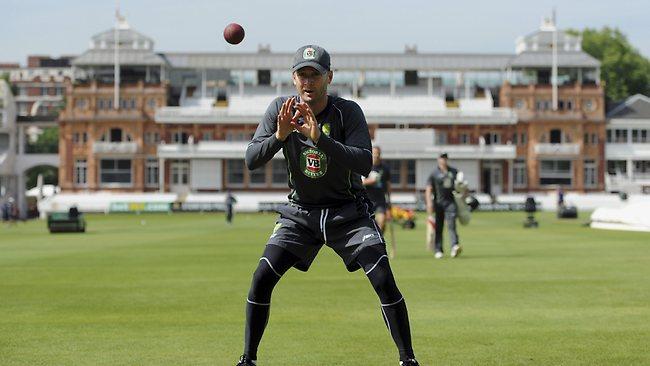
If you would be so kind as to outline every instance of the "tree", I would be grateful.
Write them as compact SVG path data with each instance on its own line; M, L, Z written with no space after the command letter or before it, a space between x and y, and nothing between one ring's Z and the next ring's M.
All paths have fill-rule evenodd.
M582 49L601 62L601 79L605 81L605 91L608 101L619 101L638 93L650 96L650 60L642 55L639 51L630 44L626 36L617 28L604 27L600 30L587 28L582 31L572 31L571 33L582 35Z

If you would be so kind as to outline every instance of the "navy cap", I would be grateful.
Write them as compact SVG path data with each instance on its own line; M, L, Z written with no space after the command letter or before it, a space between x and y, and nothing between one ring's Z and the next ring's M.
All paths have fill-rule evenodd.
M319 71L322 75L330 71L330 56L328 52L320 46L314 45L307 45L298 49L295 54L293 60L292 73L304 67L312 67Z

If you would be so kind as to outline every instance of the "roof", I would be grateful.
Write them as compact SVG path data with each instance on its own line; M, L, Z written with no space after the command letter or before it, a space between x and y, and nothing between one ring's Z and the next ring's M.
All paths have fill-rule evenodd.
M509 65L514 68L535 67L550 67L552 64L552 52L539 52L525 51L515 56ZM585 52L579 51L562 51L558 53L558 67L591 67L595 68L600 66L600 62Z
M160 55L147 50L119 50L119 60L121 65L137 65L148 66L155 65L159 66L167 63ZM114 50L102 49L90 49L72 61L72 65L77 66L89 66L112 65L114 64Z
M625 101L608 113L607 118L612 119L616 118L619 119L650 119L650 98L641 94L637 94L626 99Z
M336 71L347 70L386 71L391 70L437 70L460 71L468 70L489 71L500 71L506 68L509 60L514 56L510 54L434 54L378 53L332 53L332 66ZM168 52L162 54L173 68L243 69L260 69L283 70L290 68L294 53L190 53Z
M384 53L332 53L332 67L337 71L387 71L391 70L446 71L501 71L510 67L514 68L537 67L552 67L552 52L530 52L526 51L517 55L511 54L484 54ZM285 70L290 68L293 56L291 53L205 53L167 52L161 54L173 68L251 70L265 69L276 70ZM595 68L600 66L600 62L583 51L559 51L558 56L558 67L576 67Z

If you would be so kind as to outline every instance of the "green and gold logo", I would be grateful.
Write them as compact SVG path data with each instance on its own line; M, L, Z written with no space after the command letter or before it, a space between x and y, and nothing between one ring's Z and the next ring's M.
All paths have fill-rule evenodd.
M331 128L331 127L330 123L324 123L322 126L322 131L325 135L330 136Z
M325 175L327 170L327 158L326 154L317 149L313 148L308 148L302 151L301 158L301 168L304 175L310 178L316 179L321 177Z

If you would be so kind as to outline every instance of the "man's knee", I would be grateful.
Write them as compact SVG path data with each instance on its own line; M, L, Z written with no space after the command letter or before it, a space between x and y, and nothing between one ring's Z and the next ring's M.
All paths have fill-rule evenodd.
M254 271L251 287L249 293L249 301L260 301L265 302L270 300L270 296L273 289L281 277L273 268L267 258L262 257L255 272Z
M359 257L359 263L366 274L374 289L383 304L394 302L401 298L401 294L398 289L396 284L394 278L387 256L372 249L367 249Z

